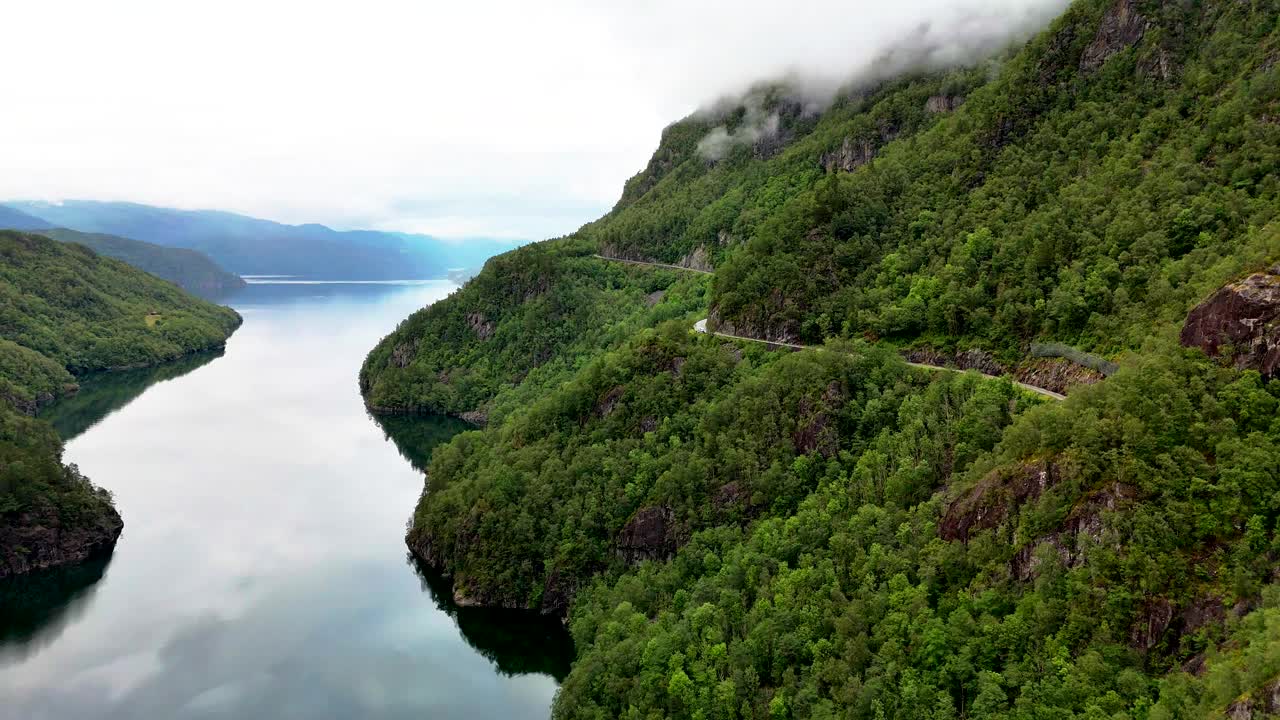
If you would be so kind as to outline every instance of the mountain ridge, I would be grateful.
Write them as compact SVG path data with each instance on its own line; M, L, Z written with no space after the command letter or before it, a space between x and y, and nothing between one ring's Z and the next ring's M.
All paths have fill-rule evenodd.
M61 242L74 243L88 247L98 254L118 259L151 274L174 283L185 290L202 297L216 298L245 286L245 281L238 276L223 269L202 253L194 250L168 247L112 235L80 232L63 228L52 228L38 232Z
M443 277L447 268L478 265L494 251L493 243L508 249L512 243L493 241L452 242L424 235L364 230L338 231L316 223L290 225L221 210L182 210L125 202L67 200L59 202L11 201L3 203L6 207L38 216L57 226L84 232L110 234L166 246L199 250L226 269L242 275L291 274L316 279L410 279Z

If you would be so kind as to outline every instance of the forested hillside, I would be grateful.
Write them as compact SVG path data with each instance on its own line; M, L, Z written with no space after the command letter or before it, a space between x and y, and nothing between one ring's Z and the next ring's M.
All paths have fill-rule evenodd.
M1280 2L1081 0L1022 47L976 66L851 87L813 114L812 99L772 84L675 124L611 213L573 234L494 259L459 293L412 316L368 355L360 382L372 408L488 415L488 425L436 448L407 539L413 554L451 575L458 598L564 615L578 655L553 709L559 718L1258 718L1280 713L1280 383L1280 129ZM994 372L1052 374L1069 393L1062 403L1028 396L1006 381L908 368L902 354ZM700 317L728 334L822 346L792 353L691 331ZM711 275L611 263L595 254L712 270Z
M62 228L40 231L58 241L84 245L100 255L117 259L177 285L188 292L204 297L215 298L246 285L240 277L223 269L202 253L188 249L167 247L111 235L78 232Z
M178 358L197 351L221 346L241 321L234 311L191 297L177 287L119 261L101 257L83 246L60 243L42 235L0 230L0 577L83 560L110 547L123 526L106 492L93 486L75 467L61 463L62 443L50 424L32 417L39 409L76 389L75 374L96 370L140 366Z

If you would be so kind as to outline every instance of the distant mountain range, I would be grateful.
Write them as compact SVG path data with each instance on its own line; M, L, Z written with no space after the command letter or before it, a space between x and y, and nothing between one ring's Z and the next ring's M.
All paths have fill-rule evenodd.
M5 205L0 205L0 229L8 229L28 231L33 230L47 229L53 226L48 221Z
M291 275L314 279L402 279L443 278L449 269L478 267L490 256L510 249L518 243L484 239L449 241L425 235L364 230L338 231L319 224L291 225L220 211L170 209L131 203L74 200L55 203L39 202L9 202L0 206L0 226L31 230L61 227L87 233L108 234L166 246L200 251L229 271L243 275Z
M176 284L185 290L202 297L214 298L245 286L245 281L237 275L225 270L204 254L191 249L166 247L146 242L107 234L87 233L62 228L42 229L37 232L62 242L71 242L86 246L101 255L121 260L139 269Z

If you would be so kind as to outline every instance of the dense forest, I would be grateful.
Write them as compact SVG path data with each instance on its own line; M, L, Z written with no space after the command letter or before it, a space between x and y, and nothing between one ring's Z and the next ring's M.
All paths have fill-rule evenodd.
M820 111L784 84L765 85L668 127L648 167L628 182L615 209L576 233L498 257L455 295L410 317L370 353L359 380L373 410L452 413L485 425L435 448L407 540L414 555L451 576L456 598L564 616L577 656L553 708L556 718L1257 718L1280 714L1280 383L1280 161L1280 2L1080 0L1024 46L974 66L850 86ZM1056 373L1069 397L1056 403L975 373L938 373L908 366L900 356L950 359L995 374ZM691 331L698 318L728 334L816 346L796 353ZM613 263L596 255L712 270L710 275Z
M192 297L174 285L114 259L102 257L82 245L60 243L43 235L0 230L0 577L78 561L109 548L123 526L107 492L92 485L73 465L62 464L62 441L47 421L33 417L39 409L76 390L76 375L92 371L145 366L222 346L241 321L236 312Z

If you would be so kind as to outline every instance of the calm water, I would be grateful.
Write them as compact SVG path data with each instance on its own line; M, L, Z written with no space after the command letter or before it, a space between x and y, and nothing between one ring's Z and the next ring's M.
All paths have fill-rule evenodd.
M229 301L246 319L224 351L163 368L89 379L82 393L47 413L68 442L66 459L114 494L126 528L112 558L0 586L0 716L17 718L544 718L572 651L559 625L521 615L455 608L446 582L408 561L402 539L406 520L422 487L421 467L434 445L462 429L455 421L391 419L381 424L366 416L355 379L364 352L410 311L445 296L453 285L433 282L410 285L253 285Z

